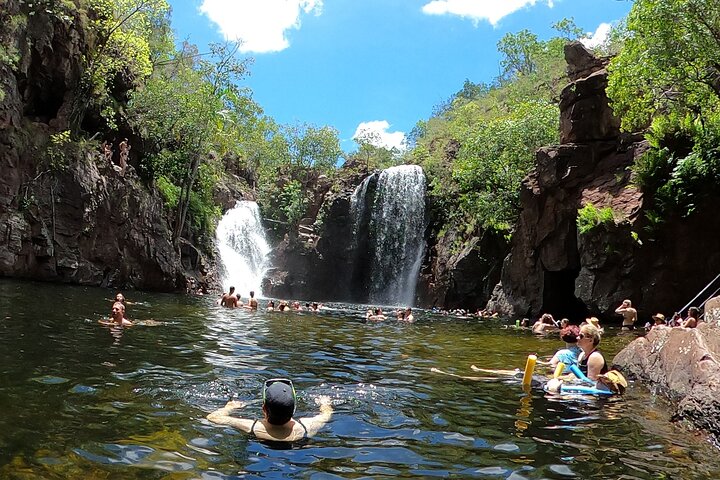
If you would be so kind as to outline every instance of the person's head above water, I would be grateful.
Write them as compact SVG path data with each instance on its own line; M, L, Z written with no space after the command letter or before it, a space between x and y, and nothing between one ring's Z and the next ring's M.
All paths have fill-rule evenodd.
M119 291L116 295L115 300L117 302L125 303L125 298L123 294L120 292Z
M249 292L250 298L254 298L255 292L253 291L251 291Z
M560 336L561 340L567 343L577 343L577 338L580 332L580 328L575 325L568 325L560 331Z
M235 287L234 286L230 286L229 289L229 294L233 294L235 290Z
M291 420L295 411L296 401L296 395L291 379L276 378L267 380L264 385L263 392L263 411L266 416L267 422L274 425L283 425Z

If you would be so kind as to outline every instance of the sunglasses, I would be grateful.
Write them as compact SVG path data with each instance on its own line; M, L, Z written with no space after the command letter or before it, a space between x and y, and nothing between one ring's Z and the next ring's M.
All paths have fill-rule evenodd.
M292 392L292 396L295 401L296 397L296 393L292 382L290 379L280 378L272 378L274 379L269 379L264 382L263 391L263 404L266 400L266 392L269 387L275 383L281 383L289 386Z

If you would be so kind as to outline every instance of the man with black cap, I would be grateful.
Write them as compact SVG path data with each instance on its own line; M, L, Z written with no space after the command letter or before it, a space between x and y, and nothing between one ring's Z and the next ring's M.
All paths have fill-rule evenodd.
M329 396L319 396L316 401L320 406L321 413L313 417L302 418L297 420L291 418L295 411L296 401L295 391L291 379L270 379L265 382L263 389L263 407L264 419L244 419L230 416L230 412L243 407L245 403L241 401L231 400L223 407L209 414L206 418L215 424L228 425L255 436L262 440L289 442L300 440L314 436L330 419L333 411Z

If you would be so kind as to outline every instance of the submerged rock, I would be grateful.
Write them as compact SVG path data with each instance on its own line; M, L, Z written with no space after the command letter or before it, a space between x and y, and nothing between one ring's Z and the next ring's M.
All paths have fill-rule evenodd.
M641 381L667 398L673 406L673 417L677 420L686 420L696 427L711 434L715 442L720 444L720 362L720 327L703 322L696 328L690 329L661 326L655 327L644 337L638 338L614 357L613 364L620 368L628 377Z

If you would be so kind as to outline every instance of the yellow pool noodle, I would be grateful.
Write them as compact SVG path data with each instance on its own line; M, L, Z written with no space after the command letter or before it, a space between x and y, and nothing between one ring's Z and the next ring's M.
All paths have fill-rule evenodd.
M564 371L565 365L563 362L559 362L556 367L553 376L553 378L558 378L562 373Z
M533 354L528 355L526 365L522 382L523 385L531 385L532 376L536 365L537 360L537 356Z

